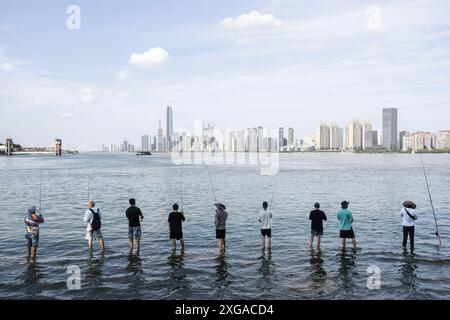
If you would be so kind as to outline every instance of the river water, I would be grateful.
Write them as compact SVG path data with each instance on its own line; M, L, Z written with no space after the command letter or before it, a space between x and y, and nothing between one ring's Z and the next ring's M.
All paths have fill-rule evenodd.
M280 170L275 176L262 176L256 167L220 165L212 166L192 165L176 166L168 155L138 156L130 154L91 154L67 155L60 158L49 156L30 156L0 157L1 186L0 212L3 221L0 225L0 299L346 299L450 299L450 252L448 243L450 196L450 155L423 155L443 242L441 247L437 246L434 223L419 155L323 153L297 154L280 154ZM96 244L94 256L88 254L83 219L90 180L90 197L96 201L103 214L102 229L107 248L106 254L102 257ZM23 220L28 206L39 205L39 184L42 190L42 211L47 221L42 226L37 260L27 260ZM135 197L144 214L141 257L128 256L128 227L125 212L129 197ZM414 254L401 252L402 230L398 213L402 202L408 199L417 202L416 247ZM172 253L169 238L167 219L172 203L181 201L181 188L186 221L184 225L185 253ZM348 200L355 219L354 226L359 249L341 251L336 213L342 200ZM218 201L225 203L229 213L227 236L227 252L220 254L215 242L213 194L208 174L208 167ZM309 212L317 200L328 216L321 251L310 250L307 245L310 229ZM273 193L272 251L263 253L260 248L260 233L257 218L262 200L270 201ZM68 290L68 267L80 269L81 289ZM368 268L380 269L381 288L371 290L367 287Z

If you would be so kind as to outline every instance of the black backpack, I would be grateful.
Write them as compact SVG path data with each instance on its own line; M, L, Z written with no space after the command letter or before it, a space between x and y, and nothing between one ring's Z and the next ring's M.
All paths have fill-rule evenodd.
M91 226L93 231L97 231L100 230L101 226L101 221L99 213L99 211L98 209L95 213L93 209L90 209L93 215L93 220L92 218Z

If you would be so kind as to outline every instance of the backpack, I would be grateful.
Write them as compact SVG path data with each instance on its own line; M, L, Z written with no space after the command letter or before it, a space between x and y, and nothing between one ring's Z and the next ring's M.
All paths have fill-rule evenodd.
M91 226L93 231L97 231L100 230L101 226L101 218L100 220L99 210L96 211L98 212L94 212L94 210L90 209L88 209L92 212L93 216L91 223Z

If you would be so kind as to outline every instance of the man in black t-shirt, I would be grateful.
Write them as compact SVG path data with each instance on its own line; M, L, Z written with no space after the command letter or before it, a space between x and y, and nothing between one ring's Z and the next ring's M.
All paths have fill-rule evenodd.
M130 255L133 253L134 241L136 242L136 255L140 254L141 227L140 223L144 217L140 209L141 208L136 207L136 200L132 198L128 200L130 205L126 211L126 215L129 221L129 231L128 236L130 243Z
M309 218L311 221L311 237L310 239L309 246L312 247L313 243L315 237L317 237L317 249L321 248L320 247L321 236L323 235L323 221L324 221L328 220L324 212L320 210L319 211L320 205L319 203L315 203L314 207L316 208L312 211L311 210Z
M181 250L184 250L184 242L183 237L182 224L185 220L184 213L178 211L179 206L175 203L173 206L173 210L169 215L168 221L169 225L170 233L170 239L172 240L173 248L174 252L176 249L176 241L179 240L181 245Z

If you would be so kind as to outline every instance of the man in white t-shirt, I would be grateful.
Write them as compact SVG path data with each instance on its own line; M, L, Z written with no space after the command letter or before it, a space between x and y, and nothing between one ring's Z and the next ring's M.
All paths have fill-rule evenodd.
M105 246L101 230L100 231L101 225L101 214L99 209L95 207L95 203L92 199L88 203L88 208L85 212L84 221L87 225L86 234L85 239L88 240L88 244L90 253L94 252L93 251L93 240L99 240L101 249L101 253L103 254L105 250Z
M271 243L271 224L272 214L268 208L268 204L267 202L263 202L263 209L260 210L259 215L259 221L261 225L262 244L262 248L264 251L265 247L266 239L267 237L268 244L268 248L270 251Z
M415 220L417 220L416 210L416 206L413 202L407 201L403 203L403 207L400 212L400 217L402 218L403 234L403 250L406 250L406 246L408 237L409 236L411 251L415 250L414 249Z

